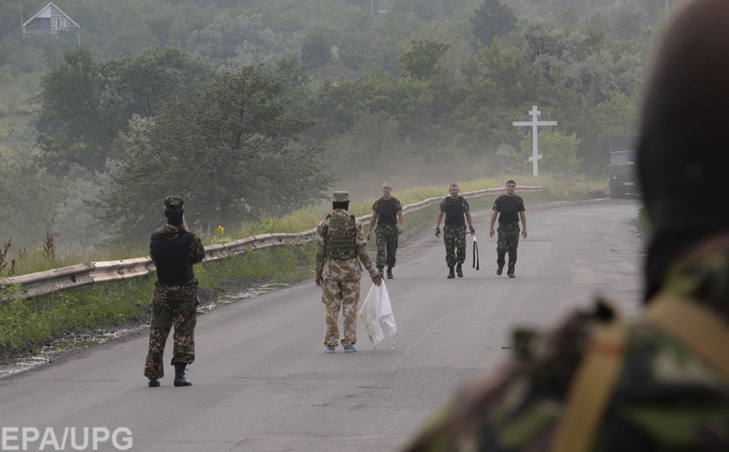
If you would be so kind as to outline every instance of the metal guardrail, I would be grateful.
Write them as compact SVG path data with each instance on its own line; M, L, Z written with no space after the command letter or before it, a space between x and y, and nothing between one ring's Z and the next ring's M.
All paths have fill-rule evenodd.
M22 286L24 298L31 298L63 290L96 283L126 280L145 276L156 269L150 257L141 257L132 259L84 263L46 271L6 278L0 278L0 288L15 285ZM271 247L281 246L290 242L306 243L315 239L316 227L299 233L278 233L257 235L226 243L205 246L205 261L215 261L235 255ZM402 207L404 214L418 212L439 202L445 197L439 196ZM467 199L503 193L504 188L494 188L460 194ZM543 187L519 187L519 193L539 192ZM364 224L369 224L370 214L356 218Z

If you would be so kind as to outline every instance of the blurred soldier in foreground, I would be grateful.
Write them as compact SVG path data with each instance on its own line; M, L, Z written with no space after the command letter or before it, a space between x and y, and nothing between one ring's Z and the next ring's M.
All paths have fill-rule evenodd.
M475 233L470 213L470 207L466 199L459 195L460 190L458 184L453 183L449 187L449 192L450 196L446 197L440 204L436 222L435 233L436 237L440 237L441 232L440 225L443 215L445 214L444 236L444 242L446 250L446 261L449 271L447 278L452 279L457 275L463 278L462 265L465 261L466 255L466 235L465 220L467 220L470 233Z
M498 216L499 225L498 228L497 251L497 275L501 275L506 262L505 258L508 252L508 264L507 275L511 278L515 278L515 265L517 258L517 250L519 242L519 221L521 218L522 228L521 233L525 239L527 235L526 219L524 202L522 198L515 194L516 184L514 180L510 180L506 182L506 193L496 198L490 222L490 237L494 237L495 233L494 226Z
M325 305L325 335L324 340L325 352L333 354L339 342L338 317L341 308L343 316L343 336L341 342L345 352L355 352L357 306L360 296L360 282L363 263L374 283L380 285L383 277L376 269L366 250L366 243L362 226L354 217L348 214L349 196L348 192L338 191L333 194L333 212L318 225L316 233L315 255L316 285L322 288L322 301Z
M540 451L569 452L596 451L729 451L729 183L729 135L725 132L729 116L729 2L725 0L690 0L678 5L662 37L651 70L643 107L638 163L640 179L653 231L646 262L646 308L643 317L630 323L620 320L604 303L592 312L575 312L549 334L519 333L514 348L516 356L499 371L463 389L407 450L412 451Z
M404 216L401 204L399 200L391 196L392 186L387 182L382 185L382 197L373 203L367 238L369 242L372 229L377 223L376 234L376 242L377 248L376 267L382 276L384 267L387 264L387 279L393 279L392 269L395 265L399 234L403 234L404 222Z
M157 276L152 303L152 316L150 330L149 350L146 360L144 374L149 380L149 387L160 386L159 379L164 376L163 359L165 344L171 328L174 326L174 346L171 364L175 367L174 386L188 386L193 384L185 378L185 368L195 360L194 340L194 330L196 323L196 311L198 304L198 282L193 271L193 264L200 263L205 257L204 248L199 238L193 233L188 231L184 219L184 200L180 197L167 197L164 203L167 223L151 235L150 255L157 269Z

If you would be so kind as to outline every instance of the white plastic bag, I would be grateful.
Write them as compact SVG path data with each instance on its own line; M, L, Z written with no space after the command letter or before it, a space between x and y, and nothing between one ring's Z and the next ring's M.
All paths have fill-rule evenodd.
M362 305L359 312L359 316L362 320L367 330L370 341L373 344L371 349L374 349L380 341L386 337L391 337L397 334L397 328L392 310L388 293L384 282L379 286L373 284Z

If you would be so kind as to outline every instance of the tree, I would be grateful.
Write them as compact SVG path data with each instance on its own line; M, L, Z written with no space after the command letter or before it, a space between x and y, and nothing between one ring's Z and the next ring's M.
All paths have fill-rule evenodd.
M443 43L432 38L428 38L424 40L413 40L410 49L402 54L399 60L402 68L410 75L420 80L427 80L434 76L441 60L446 54L450 46L449 44Z
M327 35L322 32L315 32L307 35L303 40L301 44L301 62L308 67L313 69L321 67L329 63L332 57L332 45Z
M517 29L517 18L510 8L499 0L485 0L483 4L475 10L475 13L471 20L472 31L475 38L475 47L486 46L490 46L494 38L505 35Z
M546 130L540 130L538 138L539 140L539 152L543 157L539 162L539 168L540 172L566 176L573 176L577 174L580 167L580 163L576 156L576 152L579 142L575 134L566 135L558 131ZM521 152L518 152L514 163L525 172L531 170L532 163L527 159L533 155L532 144L532 135L530 131L521 142Z
M105 162L109 144L113 139L115 131L108 128L102 119L100 112L100 94L101 79L99 66L93 58L89 49L81 46L76 50L65 54L64 61L44 76L41 81L42 92L40 98L43 111L37 127L41 133L42 161L45 167L57 173L66 172L70 166L75 164L96 169L101 168Z
M103 221L118 224L123 235L128 237L148 231L155 226L160 218L160 202L171 193L185 196L191 208L186 213L188 224L199 229L235 225L241 221L254 220L264 215L277 215L305 206L320 198L331 180L322 173L317 163L318 148L300 145L299 136L312 124L305 115L292 109L290 100L285 94L287 81L279 72L260 64L221 74L201 95L196 104L172 101L153 119L135 116L128 132L122 135L124 151L119 169L113 176L114 187L102 195L102 203L106 208L102 215Z

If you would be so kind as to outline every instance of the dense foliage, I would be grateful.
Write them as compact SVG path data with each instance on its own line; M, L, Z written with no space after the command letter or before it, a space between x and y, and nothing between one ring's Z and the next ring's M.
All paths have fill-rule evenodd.
M47 231L55 234L61 247L82 247L133 239L160 221L160 199L173 192L183 194L196 206L187 218L200 228L231 227L317 201L335 179L336 188L350 189L356 199L373 193L385 178L401 186L411 181L444 182L500 173L502 160L494 155L502 142L514 152L505 162L508 172L529 171L530 131L511 124L525 119L534 104L542 111L541 119L559 121L558 128L540 133L541 171L573 176L605 177L609 135L635 133L640 84L651 41L673 0L298 0L137 0L133 2L68 0L54 2L81 27L80 33L22 36L19 25L47 5L47 0L0 3L0 207L0 238L13 236L19 246L41 240Z

